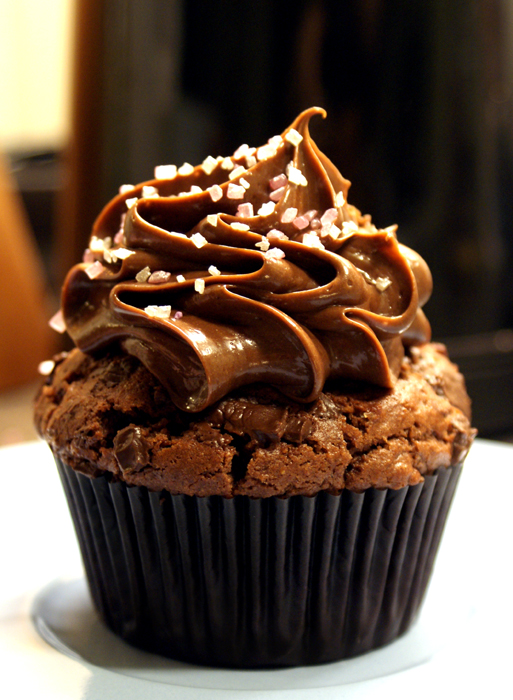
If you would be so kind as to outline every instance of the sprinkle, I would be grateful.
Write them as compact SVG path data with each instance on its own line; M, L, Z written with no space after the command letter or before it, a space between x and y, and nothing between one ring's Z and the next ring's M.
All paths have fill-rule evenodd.
M309 221L307 217L303 215L297 217L293 219L292 223L297 229L301 230L305 228L309 225Z
M82 261L85 263L92 263L95 261L95 257L92 251L88 248L86 248L83 255Z
M135 278L137 282L145 283L147 281L151 274L151 269L147 266L142 269L136 274Z
M177 174L177 165L160 165L155 167L154 171L154 175L156 179L174 179Z
M108 249L104 249L103 253L103 257L104 261L108 263L112 263L115 262L115 258L114 260L111 251Z
M90 279L95 279L103 273L105 269L101 262L97 261L88 266L85 270L85 272Z
M336 193L335 198L335 205L338 207L342 207L345 203L346 200L342 191L340 191Z
M176 277L176 280L178 283L182 283L186 281L184 276L182 274L178 274Z
M275 135L268 140L268 144L275 146L277 149L283 142L283 138L279 135Z
M378 277L375 281L375 285L378 290L378 291L382 292L386 290L391 284L392 283L391 279L384 277Z
M187 162L184 162L177 171L179 175L186 176L192 174L194 170L194 166Z
M293 166L292 163L289 163L286 169L286 173L289 181L293 184L304 186L308 186L308 181L301 171Z
M142 191L141 196L144 198L154 197L158 197L159 195L157 188L153 187L155 186L146 185L142 187Z
M133 189L134 189L134 186L131 184L124 184L119 187L119 194L124 194Z
M208 188L207 187L207 191L210 195L211 199L215 202L222 198L223 194L223 192L220 186L216 184L215 184Z
M305 211L304 215L308 220L310 222L316 216L317 212L317 210L310 210L306 212Z
M255 247L259 248L262 252L266 252L270 248L270 244L269 239L265 238L255 244Z
M233 154L233 159L238 159L246 155L246 154L250 149L248 144L241 144L243 145L239 146Z
M169 281L171 277L171 273L167 271L161 270L152 272L147 281L150 284L160 284L165 283Z
M262 204L257 213L260 216L267 216L273 213L275 209L275 203L271 201Z
M210 265L208 269L208 272L213 276L217 276L221 275L221 273L219 269L215 266L214 265Z
M241 177L239 181L239 184L246 189L246 190L250 188L250 184L246 179Z
M198 249L202 247L208 243L207 239L204 236L198 232L195 232L190 238L190 239Z
M111 251L112 258L116 259L120 259L122 260L126 259L135 253L135 251L129 250L125 248L122 247Z
M123 244L125 242L124 237L124 232L122 228L115 234L114 239L114 244L119 245Z
M96 253L102 253L105 248L105 244L103 239L100 239L94 236L92 236L92 237L89 244L89 248L91 252Z
M230 172L229 176L229 180L232 180L240 176L247 171L246 170L243 165L239 165Z
M210 175L217 166L218 165L218 161L210 155L202 162L201 167L205 174Z
M246 231L250 230L250 226L241 222L234 222L230 224L230 227L236 230L242 231Z
M203 294L205 290L205 283L204 279L200 278L196 278L194 282L194 287L195 291L201 294Z
M323 227L329 225L338 218L338 211L334 208L328 208L321 217L320 220Z
M281 259L285 258L285 254L283 250L280 249L275 247L276 248L271 248L264 253L265 258L268 259Z
M284 139L285 141L295 146L299 145L303 139L303 136L295 129L292 128L285 134Z
M285 186L286 185L288 180L286 175L282 173L282 174L276 176L269 181L269 185L272 190L275 190Z
M150 317L155 318L159 318L165 320L169 319L171 312L171 305L150 305L144 308L144 310Z
M37 369L38 369L38 373L44 376L47 376L51 374L55 366L55 362L52 360L46 360L41 362L40 362Z
M249 218L254 216L253 205L252 203L243 203L238 206L236 215L243 218Z
M317 248L322 250L326 249L316 234L310 233L306 233L303 235L302 242L303 244L311 248Z
M285 187L280 187L282 188L277 189L270 194L270 198L273 202L277 202L281 199L285 192Z
M320 219L316 218L313 218L310 223L310 226L312 230L317 230L321 228L322 226Z
M357 232L358 228L357 224L353 221L344 221L342 224L342 231L343 235L347 236Z
M129 198L125 200L125 202L128 210L129 209L130 209L137 203L138 199L139 198L135 197L133 198Z
M253 155L246 155L245 157L245 161L246 169L249 169L253 167L257 164L257 160L255 156Z
M49 324L52 329L60 333L64 333L66 331L66 327L62 312L62 310L60 310L49 320Z
M291 207L285 210L282 215L280 219L281 223L289 223L293 221L296 217L298 212L297 208Z
M243 199L245 194L245 189L241 186L233 183L229 183L227 190L227 197L230 199Z
M192 194L202 193L203 191L201 187L196 185L192 185L190 191L191 195Z
M230 171L234 168L234 164L231 158L227 157L221 160L221 168L224 170Z
M324 230L327 228L327 235L329 235L332 239L336 240L339 236L342 230L335 225L336 224L332 224L328 227L324 227L321 230L321 235L324 235Z
M259 147L256 153L257 158L260 162L268 159L272 157L276 154L276 148L270 144L266 144L266 145Z
M282 240L289 240L289 237L282 232L276 229L272 229L267 233L267 237L269 241Z
M174 320L178 320L182 318L183 316L183 312L179 311L176 311L174 316Z

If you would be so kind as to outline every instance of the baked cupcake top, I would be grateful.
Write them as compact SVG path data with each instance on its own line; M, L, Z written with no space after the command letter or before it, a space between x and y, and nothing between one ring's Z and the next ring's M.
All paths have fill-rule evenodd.
M274 388L294 402L309 403L318 399L327 380L354 380L391 390L397 380L406 348L430 340L430 327L421 309L431 292L431 273L421 257L397 241L395 225L381 230L346 200L350 184L312 142L307 125L314 114L326 115L320 107L304 111L287 130L258 149L243 145L229 158L206 158L200 166L159 166L153 180L134 186L124 186L98 217L83 262L72 268L65 281L62 298L63 324L79 349L87 353L106 352L115 347L138 359L163 385L180 411L201 412L239 387L261 383Z

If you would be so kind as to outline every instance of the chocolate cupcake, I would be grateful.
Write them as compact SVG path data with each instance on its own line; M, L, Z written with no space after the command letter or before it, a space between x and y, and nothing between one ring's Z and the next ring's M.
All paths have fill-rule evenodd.
M353 656L386 644L408 629L419 611L462 463L474 437L464 380L441 346L431 343L429 325L420 307L431 293L431 275L422 258L397 242L395 226L380 231L346 200L349 184L312 142L307 128L310 117L324 111L314 108L301 114L290 128L258 149L241 146L231 158L207 158L201 166L160 167L151 182L123 189L98 217L84 261L69 272L62 294L62 324L78 347L59 358L36 399L36 426L55 454L77 532L91 593L100 616L111 629L135 646L189 662L247 668L320 663Z

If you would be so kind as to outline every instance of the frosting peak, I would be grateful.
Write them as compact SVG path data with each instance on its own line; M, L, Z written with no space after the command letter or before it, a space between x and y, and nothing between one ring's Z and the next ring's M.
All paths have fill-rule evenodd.
M91 353L115 344L141 360L160 380L181 410L200 411L238 387L255 382L269 383L296 400L307 402L317 398L328 378L360 380L391 388L406 346L430 340L429 325L420 307L431 294L430 270L420 256L397 242L395 225L380 231L346 199L350 184L312 141L308 127L310 118L325 111L313 107L299 115L290 127L258 149L242 146L229 158L207 158L201 165L157 168L155 179L136 186L124 186L98 217L83 262L71 269L64 284L62 307L67 330L79 348Z

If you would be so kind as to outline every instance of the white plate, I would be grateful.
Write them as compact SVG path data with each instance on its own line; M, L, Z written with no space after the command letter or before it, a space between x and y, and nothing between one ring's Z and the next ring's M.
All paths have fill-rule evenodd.
M513 484L513 446L477 440L467 461L447 526L428 595L418 622L407 635L385 648L351 660L321 666L269 671L232 671L199 667L166 660L129 647L103 627L94 614L83 578L80 560L66 504L47 445L37 442L0 449L1 500L0 521L2 536L0 559L4 564L0 585L0 684L4 697L44 700L147 700L249 699L282 700L359 700L365 698L429 697L483 693L501 698L510 684L511 630L513 624L510 497Z

